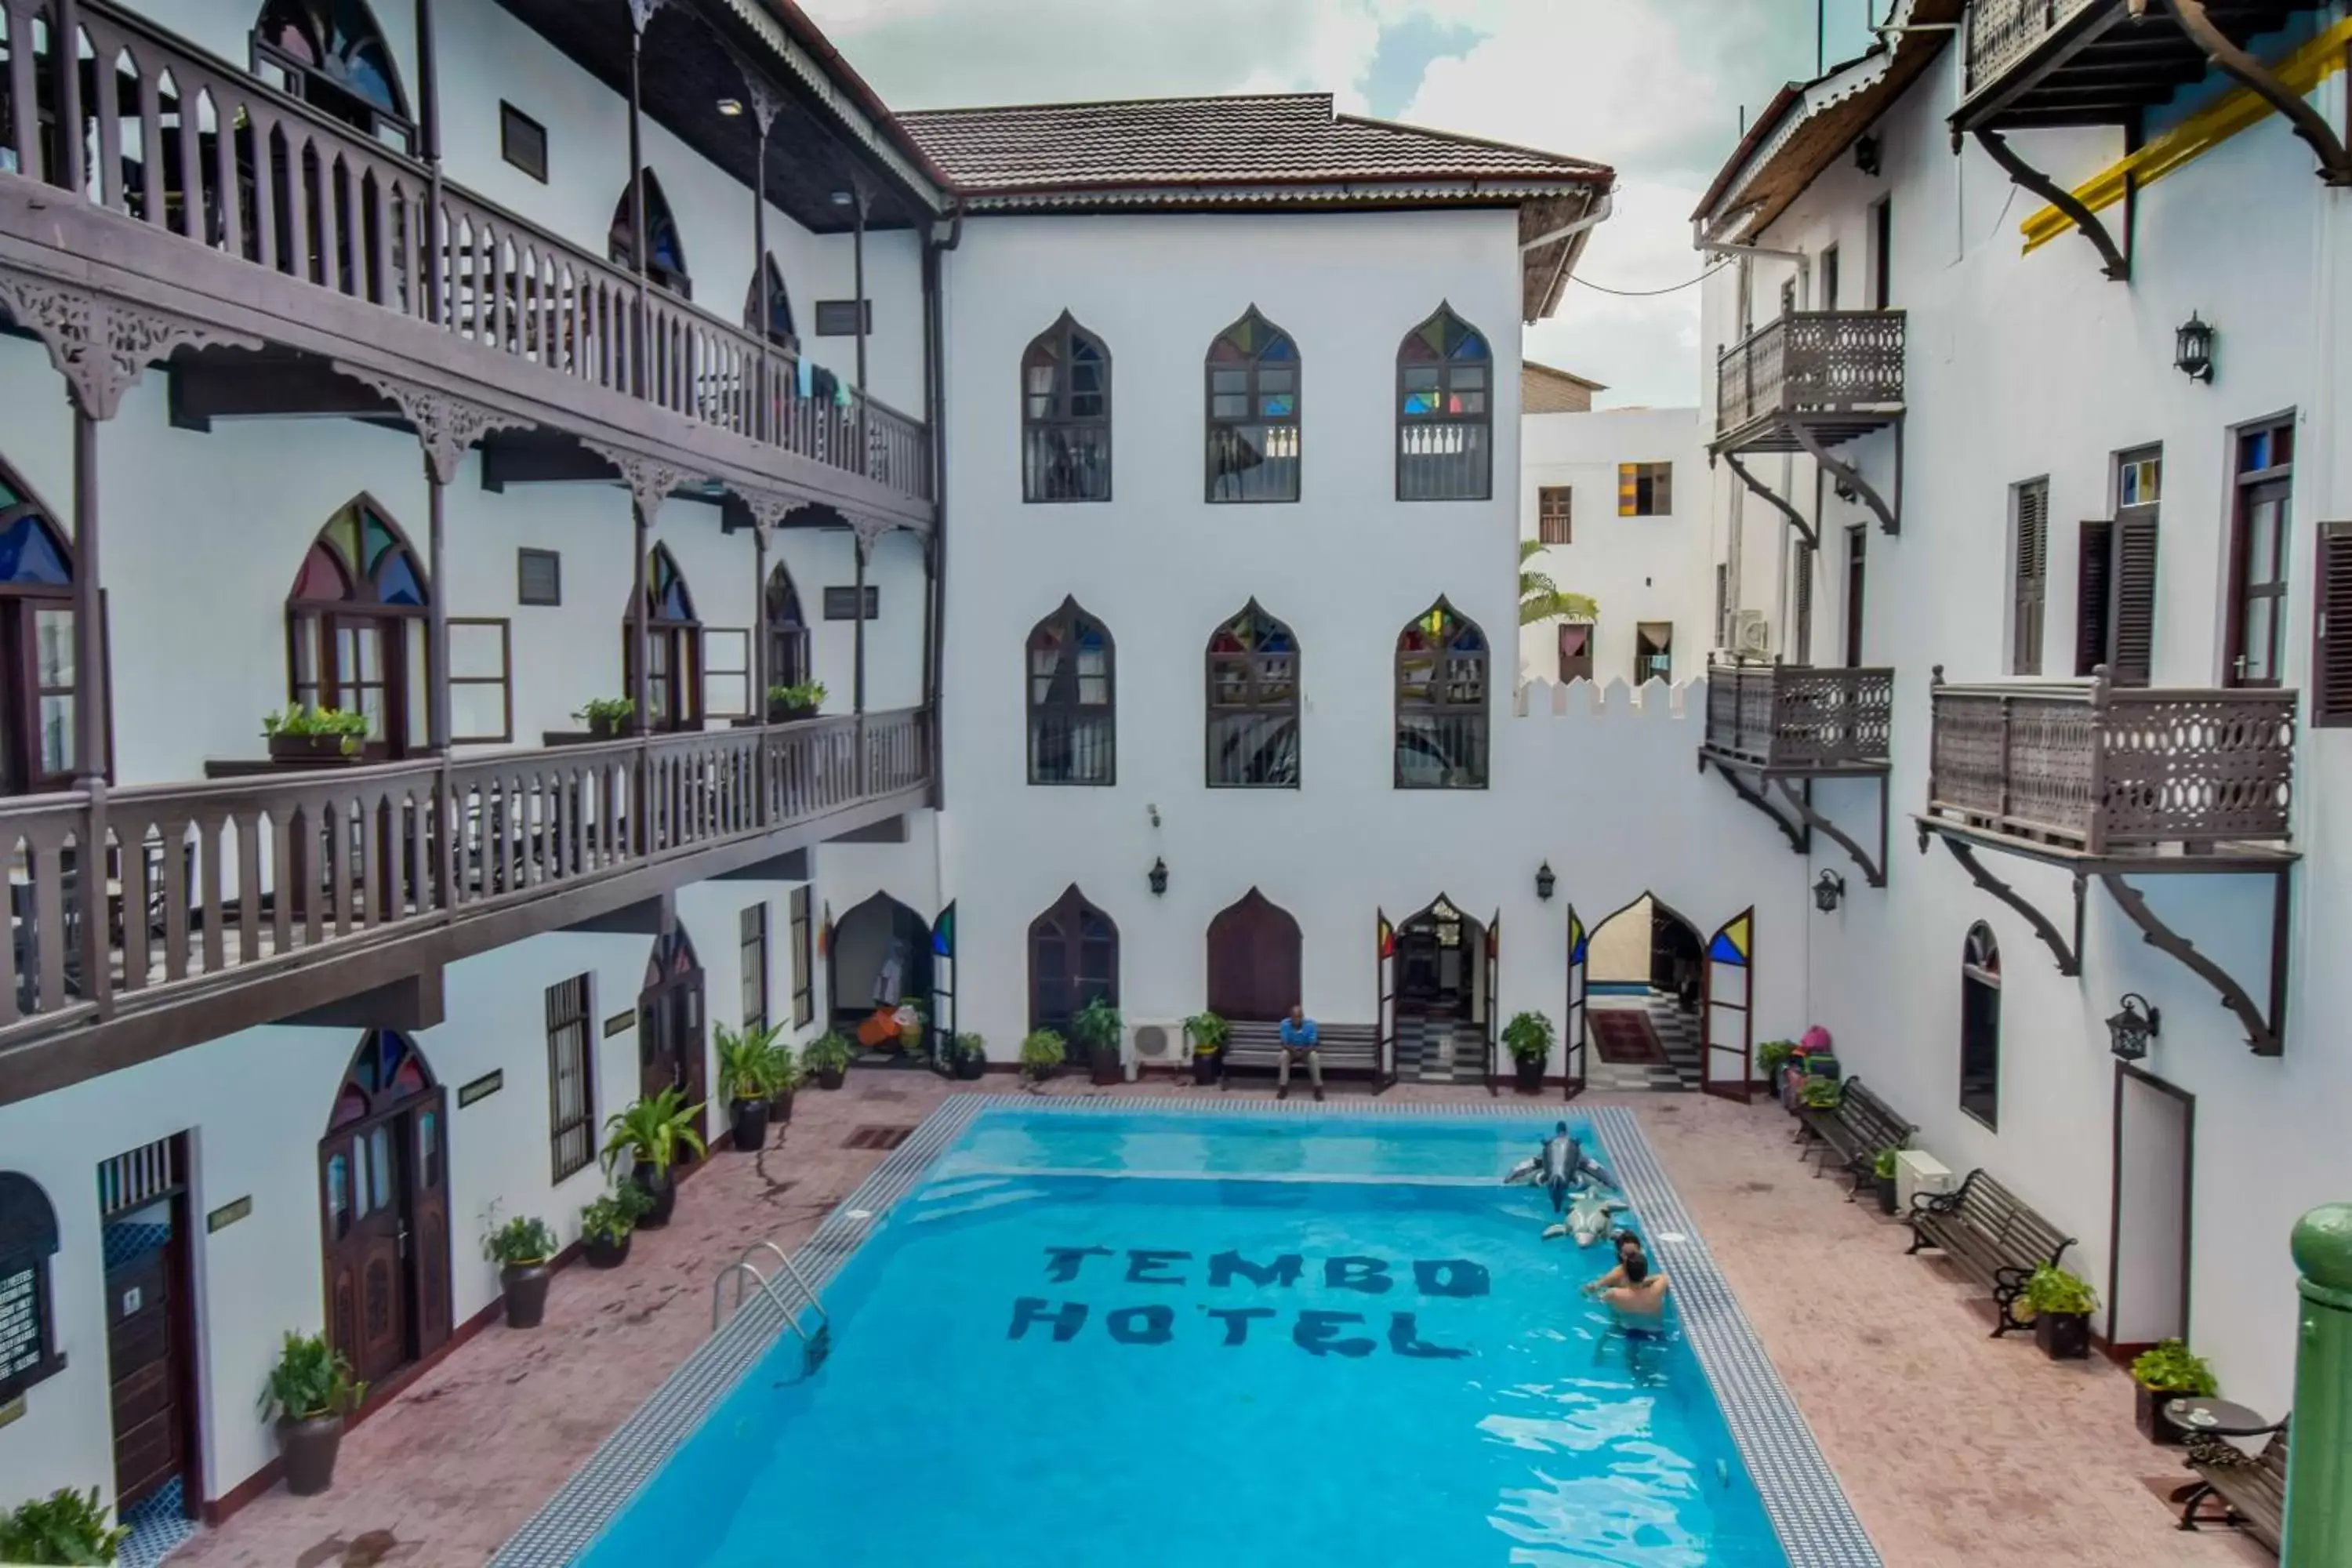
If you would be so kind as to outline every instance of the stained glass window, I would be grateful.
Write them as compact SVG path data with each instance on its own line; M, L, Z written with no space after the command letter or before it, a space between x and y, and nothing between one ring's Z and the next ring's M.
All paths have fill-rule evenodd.
M1398 443L1397 496L1401 500L1485 500L1491 494L1493 354L1485 336L1444 305L1405 337L1398 354Z
M1300 362L1295 342L1287 333L1266 321L1254 306L1213 343L1206 361L1207 432L1207 499L1211 501L1296 501L1300 494Z
M323 527L299 567L289 597L290 690L296 704L363 713L370 721L368 750L376 756L400 755L425 740L427 637L422 623L430 597L423 564L396 525L364 495L345 505Z
M680 235L656 176L650 169L642 172L646 227L646 262L647 278L656 284L683 298L691 298L692 288ZM634 216L628 190L625 186L608 234L608 258L614 265L634 268L635 262Z
M1297 788L1299 784L1299 652L1293 632L1252 600L1237 616L1217 628L1207 648L1207 732L1208 782L1211 786Z
M702 722L703 651L698 619L687 581L666 547L656 544L648 557L646 574L647 727L657 731L698 728ZM633 627L624 621L625 679L634 692L636 647Z
M1111 477L1110 357L1103 343L1066 312L1027 347L1022 363L1024 500L1031 501L1102 501L1109 500Z
M780 563L772 572L766 587L768 630L770 644L767 680L771 686L800 685L811 679L810 634L796 587L786 567Z
M26 1389L62 1370L65 1363L56 1350L49 1283L50 1260L60 1248L56 1214L43 1189L28 1176L16 1172L0 1172L0 1404L12 1401Z
M1442 599L1405 626L1397 641L1395 676L1396 719L1394 783L1398 788L1485 788L1487 775L1489 646L1480 627Z
M434 1089L433 1079L407 1036L394 1030L373 1030L366 1032L352 1059L331 1116L330 1133L367 1120Z
M413 151L412 133L391 52L364 0L267 0L254 33L257 71L277 87L397 148Z
M763 258L761 273L755 275L746 303L744 319L747 329L756 331L761 331L760 285L763 277L768 289L765 332L772 342L788 348L797 348L793 314L782 271L772 253Z
M1114 645L1106 628L1068 598L1061 607L1034 627L1026 647L1030 784L1109 785L1115 777Z
M64 787L74 776L78 653L73 596L75 559L71 545L52 521L52 515L22 479L0 466L0 676L5 682L5 700L0 700L0 789L18 793Z

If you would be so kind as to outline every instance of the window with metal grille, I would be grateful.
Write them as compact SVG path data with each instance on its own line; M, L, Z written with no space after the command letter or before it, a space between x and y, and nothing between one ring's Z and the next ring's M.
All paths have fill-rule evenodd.
M1565 486L1545 486L1538 489L1538 540L1544 545L1565 545L1571 542L1571 513L1572 488Z
M1649 517L1671 515L1672 510L1671 463L1627 463L1619 465L1619 515L1625 517Z
M811 890L805 884L792 890L789 908L789 944L792 966L793 1022L795 1028L808 1025L814 1017L813 978L814 973Z
M1715 607L1716 644L1717 647L1728 647L1730 641L1729 565L1728 562L1717 562L1715 567Z
M2042 670L2048 547L2048 482L2045 477L2018 484L2011 488L2012 530L2012 584L2011 674L2038 676Z
M517 552L518 605L530 606L556 606L562 604L561 581L561 556L558 551L523 547Z
M1394 786L1402 789L1484 789L1487 782L1489 646L1481 628L1442 599L1402 630L1396 646Z
M1029 344L1022 363L1022 378L1024 500L1031 502L1108 501L1111 492L1111 359L1105 345L1066 311L1055 323Z
M746 1033L767 1026L769 1012L769 910L764 901L741 910L739 923L740 973L740 1026Z
M550 1076L551 1161L553 1180L559 1183L588 1166L594 1158L594 1100L593 1080L590 977L584 973L548 988L544 995Z
M1026 649L1029 747L1028 780L1033 784L1109 785L1115 782L1114 645L1107 629L1069 598L1032 630Z
M2310 722L2316 727L2352 727L2352 520L2324 522L2319 531L2315 598L2314 651L2310 683L2313 694Z
M0 1403L15 1399L22 1391L64 1369L65 1361L56 1345L49 1279L50 1260L60 1247L56 1215L43 1189L28 1176L14 1172L0 1172Z
M508 102L500 102L501 154L504 160L541 183L549 182L548 135L545 127Z
M1493 355L1485 334L1444 306L1405 337L1397 356L1397 442L1396 496L1399 500L1486 500L1491 494Z
M1251 601L1237 616L1218 627L1206 649L1207 781L1211 787L1298 788L1299 782L1299 649L1291 629Z
M1814 596L1815 548L1801 539L1795 541L1792 572L1794 579L1793 628L1790 646L1794 662L1810 663Z
M1211 502L1297 501L1300 495L1302 365L1291 335L1265 319L1254 306L1212 344L1205 365L1207 412L1206 499Z
M861 601L856 585L829 586L824 589L823 610L824 618L829 621L852 621L860 618ZM878 619L878 585L868 584L864 587L862 618L870 621Z

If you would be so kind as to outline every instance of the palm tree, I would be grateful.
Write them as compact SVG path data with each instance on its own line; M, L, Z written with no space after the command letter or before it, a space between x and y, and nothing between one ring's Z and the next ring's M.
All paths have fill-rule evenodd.
M1596 601L1590 596L1560 590L1548 574L1529 568L1529 561L1546 547L1540 542L1523 540L1519 547L1519 624L1523 626L1556 619L1596 621L1600 611Z

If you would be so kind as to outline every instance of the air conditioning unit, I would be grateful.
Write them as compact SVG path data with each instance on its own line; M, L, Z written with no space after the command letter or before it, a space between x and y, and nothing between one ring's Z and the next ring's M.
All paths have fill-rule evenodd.
M1139 1078L1144 1069L1158 1068L1179 1073L1189 1068L1189 1051L1181 1020L1130 1022L1129 1028L1129 1049L1127 1053L1127 1075L1130 1082Z
M1735 613L1732 629L1732 651L1741 658L1769 658L1771 648L1771 630L1769 618L1764 613L1757 610L1742 609Z
M1908 1214L1915 1195L1924 1194L1944 1194L1951 1191L1954 1184L1951 1171L1925 1151L1907 1150L1897 1152L1895 1163L1895 1181L1898 1212Z

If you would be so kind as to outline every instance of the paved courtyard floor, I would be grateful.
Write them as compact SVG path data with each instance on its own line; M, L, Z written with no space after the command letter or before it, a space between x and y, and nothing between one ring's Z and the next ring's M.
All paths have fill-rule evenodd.
M2179 1534L2158 1494L2185 1479L2176 1454L2148 1447L2133 1429L2129 1380L2104 1361L2053 1364L2024 1340L1990 1341L1989 1304L1933 1260L1903 1255L1908 1233L1799 1165L1777 1106L1741 1107L1690 1095L1594 1096L1633 1107L1889 1568L1977 1568L1998 1563L2063 1563L2071 1568L2164 1568L2271 1563L2272 1557L2230 1533ZM725 1152L686 1186L672 1226L638 1236L630 1263L615 1272L571 1268L555 1279L541 1331L487 1330L346 1437L332 1492L311 1500L273 1489L217 1530L202 1531L169 1561L211 1568L477 1568L709 1333L710 1279L719 1262L762 1237L793 1247L886 1154L845 1147L860 1128L912 1126L958 1087L920 1073L857 1072L843 1092L803 1092L782 1143L755 1157ZM1486 1100L1484 1091L1402 1085L1392 1095L1419 1101ZM1156 1085L1119 1092L1138 1096L1217 1093Z

